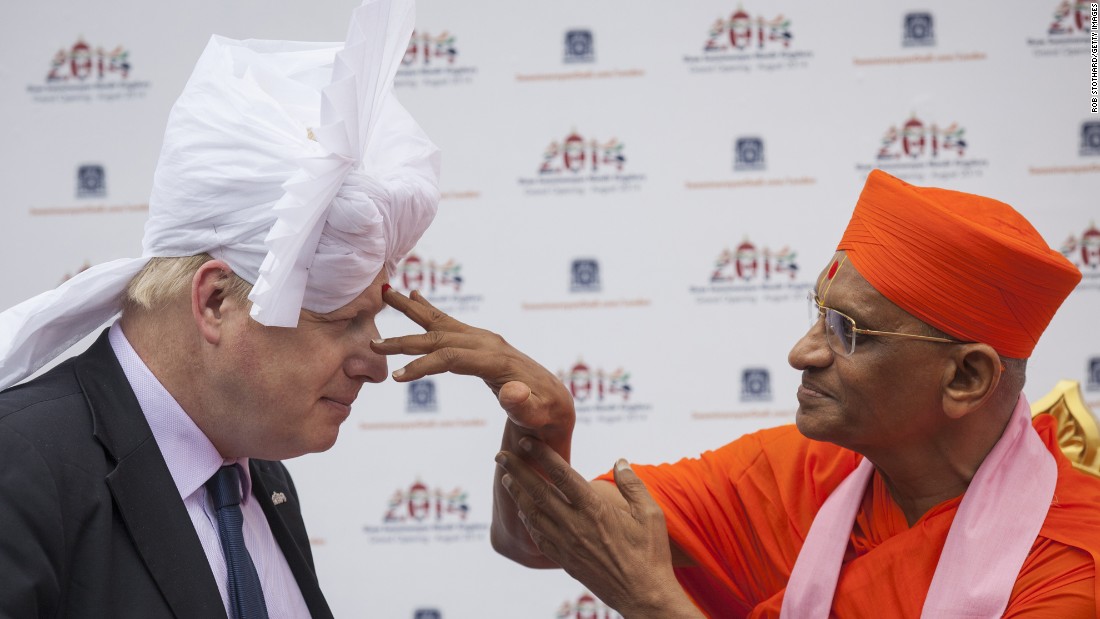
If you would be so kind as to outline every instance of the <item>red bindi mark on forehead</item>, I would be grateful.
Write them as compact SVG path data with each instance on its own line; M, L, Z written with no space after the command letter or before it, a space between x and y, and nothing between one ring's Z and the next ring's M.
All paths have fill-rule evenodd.
M832 280L839 268L839 260L835 260L831 266L826 277L827 280Z

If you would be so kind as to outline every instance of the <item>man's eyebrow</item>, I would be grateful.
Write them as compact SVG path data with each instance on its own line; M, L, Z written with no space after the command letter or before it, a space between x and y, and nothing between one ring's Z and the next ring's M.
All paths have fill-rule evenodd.
M337 309L327 313L322 313L306 310L310 316L318 320L326 322L334 322L351 319L355 317L358 313L352 313L342 308Z
M849 307L843 308L834 308L845 314L854 320L857 328L872 330L880 330L881 323L873 318L873 313L871 318L862 310Z
M363 316L372 317L376 316L381 313L384 309L388 307L384 302L379 301L377 304L371 302L351 312L350 318L353 319L358 318Z
M849 306L845 305L842 300L839 305L831 303L825 304L814 290L814 294L819 304L830 309L832 309L848 316L856 322L856 326L862 328L866 327L867 320L866 316L861 310L853 309Z

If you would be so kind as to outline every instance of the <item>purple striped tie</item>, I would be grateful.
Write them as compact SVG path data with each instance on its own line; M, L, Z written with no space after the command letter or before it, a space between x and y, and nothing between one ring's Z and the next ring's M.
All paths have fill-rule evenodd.
M268 619L266 605L258 575L244 542L242 531L243 516L240 507L241 495L240 472L235 464L222 467L206 484L207 490L216 511L219 533L226 562L228 581L227 585L230 607L230 619Z

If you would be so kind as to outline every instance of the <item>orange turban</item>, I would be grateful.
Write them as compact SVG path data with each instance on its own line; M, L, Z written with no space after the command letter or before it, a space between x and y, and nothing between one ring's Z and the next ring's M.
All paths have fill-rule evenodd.
M1058 252L1051 249L1030 223L1010 206L989 198L943 189L913 186L879 170L871 171L848 226L837 249L846 251L853 266L875 289L903 309L928 324L961 340L988 343L1003 357L1028 358L1059 306L1081 279L1081 272Z

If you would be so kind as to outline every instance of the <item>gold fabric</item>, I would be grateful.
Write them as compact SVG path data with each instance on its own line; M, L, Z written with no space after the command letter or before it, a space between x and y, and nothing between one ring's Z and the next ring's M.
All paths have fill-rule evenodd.
M1100 429L1094 416L1083 399L1078 381L1061 380L1052 391L1038 401L1032 404L1033 417L1043 414L1052 415L1057 421L1057 441L1062 451L1075 468L1100 478Z

